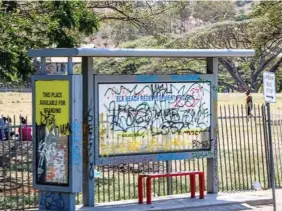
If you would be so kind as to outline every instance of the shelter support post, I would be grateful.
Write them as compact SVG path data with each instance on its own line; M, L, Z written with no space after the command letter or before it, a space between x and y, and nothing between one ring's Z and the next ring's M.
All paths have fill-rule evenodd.
M73 74L73 68L72 57L68 57L68 66L67 70L68 68L68 73L69 75Z
M211 141L212 146L210 147L214 148L214 156L211 158L207 158L207 192L210 193L217 193L218 191L218 165L217 152L218 146L217 139L218 129L217 131L218 126L217 111L217 100L218 102L217 95L217 91L213 100L214 100L214 104L213 117L211 118L214 118L213 125L211 125L212 143ZM207 74L212 74L216 77L214 86L218 89L218 58L207 58Z
M40 74L42 75L46 74L46 58L45 57L41 57L41 59L40 66L41 66L40 70Z
M83 206L94 206L94 147L94 116L93 85L93 57L82 57L82 64L83 86Z

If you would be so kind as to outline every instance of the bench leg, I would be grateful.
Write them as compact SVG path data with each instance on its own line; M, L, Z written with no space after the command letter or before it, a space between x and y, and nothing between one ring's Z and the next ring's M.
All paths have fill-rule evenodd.
M195 175L190 175L190 186L191 198L195 198L196 186L196 184Z
M205 174L199 174L199 183L200 195L200 199L204 199L205 182L204 175Z
M138 180L138 198L139 204L142 204L143 202L143 178L144 176L139 175Z
M151 195L152 197L151 188L151 178L149 177L147 177L146 185L147 195L147 204L151 204L152 202L152 198Z

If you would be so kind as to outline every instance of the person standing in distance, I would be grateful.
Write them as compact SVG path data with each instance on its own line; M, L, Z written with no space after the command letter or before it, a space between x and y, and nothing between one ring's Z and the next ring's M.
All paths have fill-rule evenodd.
M252 115L251 112L253 108L253 101L252 97L250 93L250 90L247 90L246 95L247 95L246 100L247 114L247 118L254 116Z

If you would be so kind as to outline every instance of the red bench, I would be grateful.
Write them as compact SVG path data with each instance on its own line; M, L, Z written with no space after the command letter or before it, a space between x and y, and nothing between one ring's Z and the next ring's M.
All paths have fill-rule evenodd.
M200 195L200 199L204 199L205 184L204 173L199 171L190 171L188 172L176 172L172 173L156 174L143 174L139 175L138 180L138 196L139 204L143 204L143 178L146 178L147 201L147 205L152 203L152 198L151 194L152 188L151 189L152 184L151 180L154 178L168 177L179 176L190 176L190 186L191 198L195 198L196 186L196 175L199 175L199 183Z

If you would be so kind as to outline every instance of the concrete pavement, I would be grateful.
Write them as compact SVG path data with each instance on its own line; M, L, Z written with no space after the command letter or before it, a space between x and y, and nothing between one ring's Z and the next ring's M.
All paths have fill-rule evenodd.
M176 211L273 211L273 209L272 205L265 205L255 206L251 206L245 203L241 204L234 204L218 206L205 207L195 208L190 208L178 210Z
M273 209L271 205L272 203L272 193L270 189L265 191L254 191L234 193L207 194L204 200L201 200L197 197L196 199L192 199L186 194L177 195L162 197L154 197L151 205L143 204L141 205L137 204L137 200L133 200L114 202L107 203L101 204L97 204L95 208L81 207L77 207L77 210L86 211L111 211L109 210L122 211L126 210L131 211L164 211L168 210L185 211L246 211L256 210L267 211L272 211ZM278 211L282 211L282 204L278 202L279 198L282 202L282 189L276 189L276 198L279 205ZM267 206L261 206L263 205L269 205Z
M191 199L189 194L174 195L170 196L160 197L153 197L152 204L150 205L145 204L145 198L144 200L144 204L140 205L137 203L137 199L133 200L122 201L112 202L100 204L96 204L95 207L82 207L81 205L76 207L76 210L83 211L168 211L172 210L177 211L255 211L253 210L262 211L273 211L272 200L272 190L266 190L264 191L255 191L243 192L229 193L209 194L205 195L205 199L200 200L197 195L196 199ZM282 211L282 189L276 189L276 193L277 207L276 211ZM32 210L39 210L37 209L29 209Z

